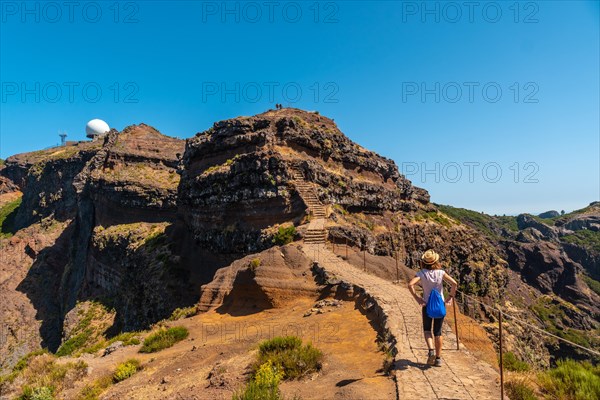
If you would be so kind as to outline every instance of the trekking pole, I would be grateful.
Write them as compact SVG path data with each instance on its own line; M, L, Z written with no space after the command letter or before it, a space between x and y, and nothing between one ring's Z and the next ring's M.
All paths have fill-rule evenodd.
M501 400L504 400L504 386L503 365L503 339L502 316L502 311L499 311L499 364L500 370Z
M457 318L456 303L456 296L453 300L452 298L453 305L454 321L455 326L456 344L456 350L459 350L459 335Z

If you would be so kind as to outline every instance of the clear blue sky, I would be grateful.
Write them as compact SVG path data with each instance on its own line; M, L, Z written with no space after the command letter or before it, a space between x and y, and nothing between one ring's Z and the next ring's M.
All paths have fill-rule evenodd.
M600 8L597 2L558 1L526 2L480 2L472 9L459 2L419 2L366 1L328 2L229 2L225 11L222 2L164 1L118 2L81 2L72 9L58 1L60 9L42 2L2 2L0 60L2 88L0 134L0 158L57 144L59 130L67 131L69 140L83 139L86 121L100 117L119 130L130 124L146 122L166 134L186 138L211 126L214 121L262 112L277 103L320 112L332 118L351 139L395 161L413 183L428 190L434 202L499 214L580 208L600 198L599 33ZM434 172L421 176L423 167Z

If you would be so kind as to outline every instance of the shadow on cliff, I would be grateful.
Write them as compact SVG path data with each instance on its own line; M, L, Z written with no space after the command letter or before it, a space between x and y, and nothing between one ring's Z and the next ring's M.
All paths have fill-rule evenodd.
M226 264L229 260L221 260L189 244L187 233L172 224L167 227L164 233L146 240L134 250L130 250L128 241L116 244L110 249L99 250L92 245L89 251L83 297L97 299L116 311L115 322L106 333L111 336L121 332L147 329L156 322L169 318L177 308L186 308L195 306L199 299L201 285L212 280L216 269Z
M254 272L248 269L238 271L232 286L232 290L224 297L223 304L215 310L221 314L228 314L234 316L241 316L258 313L267 309L273 308L271 300L256 281Z
M163 236L146 242L134 250L128 249L128 241L123 242L123 247L114 246L99 255L89 243L90 236L82 233L83 225L73 221L64 230L53 244L36 253L32 250L28 254L33 260L32 265L16 290L26 295L36 312L35 319L42 322L39 331L42 347L54 352L61 346L65 315L74 308L78 301L94 300L115 311L114 324L104 333L110 337L122 332L146 329L156 322L170 317L175 309L195 306L199 299L201 285L211 281L217 269L230 263L230 257L218 257L210 254L205 250L189 245L181 233L169 227Z
M41 250L36 254L30 251L28 255L34 259L33 263L26 276L17 287L16 290L26 295L36 311L36 319L42 322L39 331L41 339L41 348L47 348L53 352L57 350L61 342L63 322L60 297L59 295L62 277L69 260L69 251L75 222L71 222L52 245Z

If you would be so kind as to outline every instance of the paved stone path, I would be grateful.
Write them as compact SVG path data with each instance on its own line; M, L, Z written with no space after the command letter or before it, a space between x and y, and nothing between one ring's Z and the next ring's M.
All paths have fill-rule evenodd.
M442 356L443 366L439 368L425 366L427 353L421 326L421 309L411 295L407 287L387 281L356 268L333 253L322 244L303 243L303 251L331 276L338 280L362 289L376 301L387 317L387 326L395 339L395 374L399 399L442 399L473 400L496 399L500 398L499 375L491 366L480 360L463 348L456 350L456 338L452 332L444 332L445 341Z
M327 231L326 226L326 208L319 200L313 185L306 181L301 171L294 170L294 179L296 188L306 204L312 216L304 239L303 248L304 253L321 267L327 275L335 277L336 280L361 289L374 301L385 317L385 327L391 336L392 350L395 354L394 367L397 389L397 398L403 400L479 400L496 399L500 398L499 375L490 365L478 359L465 349L456 350L456 336L446 325L444 335L445 342L442 355L443 367L430 367L426 365L427 349L423 336L421 310L406 286L395 284L370 274L351 265L326 248Z

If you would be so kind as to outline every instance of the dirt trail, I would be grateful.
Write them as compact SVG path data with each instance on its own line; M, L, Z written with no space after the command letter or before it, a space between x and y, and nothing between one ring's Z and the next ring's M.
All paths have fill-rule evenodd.
M376 300L387 317L388 326L396 342L395 373L399 399L452 399L469 400L496 399L500 396L499 375L490 365L478 359L466 349L456 350L456 338L452 332L446 332L442 358L443 364L442 368L429 367L425 364L427 352L421 327L421 310L405 286L392 283L363 271L351 265L327 249L325 245L304 243L303 248L304 253L316 262L329 275L335 276L337 280L359 287Z

